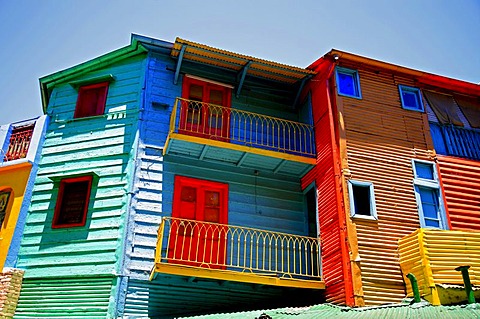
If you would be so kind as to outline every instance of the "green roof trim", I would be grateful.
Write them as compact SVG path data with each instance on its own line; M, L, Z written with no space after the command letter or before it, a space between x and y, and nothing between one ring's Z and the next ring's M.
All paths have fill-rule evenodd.
M448 319L455 318L470 319L468 318L476 319L480 318L480 304L474 304L454 306L433 306L426 302L422 302L413 304L405 303L371 307L353 308L333 305L331 304L322 304L308 307L290 308L284 308L269 310L260 310L244 312L216 314L187 317L177 318L180 319L257 319L263 318L280 319L328 319L332 318L341 319L360 319L383 318L399 318L412 319L423 318Z
M104 82L111 82L115 80L115 77L111 74L105 74L107 75L103 75L75 81L68 82L73 88L77 89L81 86L89 84L94 84Z
M130 45L113 51L70 68L57 72L39 79L41 92L42 103L44 114L47 108L50 94L53 88L60 83L67 83L82 74L90 72L119 61L147 52L148 50L142 46L138 39L132 38Z

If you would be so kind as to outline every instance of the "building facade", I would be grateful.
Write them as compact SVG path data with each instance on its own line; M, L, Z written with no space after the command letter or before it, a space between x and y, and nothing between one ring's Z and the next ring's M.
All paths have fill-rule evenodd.
M401 301L405 295L406 276L411 270L400 266L404 257L401 244L399 261L398 240L420 229L457 230L478 231L476 220L480 215L478 197L479 182L471 178L478 172L478 148L480 144L478 127L479 109L479 85L430 74L332 49L308 68L317 71L317 76L310 82L316 135L317 155L317 167L307 177L318 182L320 230L322 241L322 259L327 301L346 303L353 306L374 305ZM457 259L451 255L449 274L455 272L454 268L466 264L471 265L475 279L479 263L464 258ZM445 284L462 283L462 274L456 272ZM413 268L425 268L425 260L408 260ZM328 255L327 242L336 250L335 254ZM470 244L468 249L478 251L477 244ZM422 251L418 244L414 251Z
M81 64L40 79L43 107L49 119L27 215L17 242L16 267L25 271L16 318L33 318L63 316L83 318L151 317L158 318L313 304L327 302L357 307L399 302L412 291L406 274L415 273L423 296L435 304L444 303L438 285L461 284L461 274L451 268L468 265L477 285L479 264L466 257L469 251L478 252L479 188L475 177L479 174L479 86L334 50L304 69L252 57L177 38L173 43L133 34L130 45ZM459 257L452 258L446 273L427 258L439 254L428 250L425 240L436 243L437 238L466 245Z
M32 194L33 184L38 167L39 156L47 124L47 117L43 116L38 118L4 125L0 126L0 152L1 156L0 171L0 263L2 270L0 292L0 315L12 318L17 303L23 276L23 271L17 268L17 262L19 246L22 237L26 217Z

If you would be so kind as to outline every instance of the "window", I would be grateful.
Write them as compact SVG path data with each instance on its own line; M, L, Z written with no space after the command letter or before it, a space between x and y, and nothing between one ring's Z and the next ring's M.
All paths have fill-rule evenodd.
M6 219L9 201L12 192L10 191L12 190L4 190L0 191L0 227L2 227L5 219Z
M359 78L357 70L346 69L346 68L337 67L336 70L337 86L338 94L341 95L358 98L360 99L362 97L361 94Z
M373 184L369 182L363 182L350 180L348 184L349 195L350 199L350 211L352 217L359 217L369 219L377 219L376 204L375 205L374 189Z
M89 85L81 86L78 92L78 97L75 111L74 118L81 118L100 115L104 114L106 100L109 82L98 83Z
M413 160L414 184L415 194L419 213L421 228L433 228L448 229L447 224L438 178L434 163L423 161Z
M420 90L417 88L400 85L399 84L399 89L400 97L402 105L402 108L409 110L417 111L422 112L424 111Z
M80 226L84 226L86 221L86 216L88 208L92 182L92 176L84 176L80 177L61 179L59 190L53 221L52 228L58 228Z
M181 110L180 131L185 134L223 140L228 138L229 132L229 118L231 98L231 88L229 87L187 76L185 76L183 83L182 94L183 100L181 104Z

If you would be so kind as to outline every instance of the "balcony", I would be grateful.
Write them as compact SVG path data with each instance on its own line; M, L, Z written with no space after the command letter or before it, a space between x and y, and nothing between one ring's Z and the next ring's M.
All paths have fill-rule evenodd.
M197 278L205 278L224 281L233 281L254 284L296 288L325 289L321 276L320 245L319 239L258 229L168 217L164 217L159 228L155 259L155 265L152 271L151 280L159 273Z
M5 153L3 160L5 162L21 159L26 157L29 149L30 143L32 137L35 124L30 124L32 125L27 125L13 128L10 138L7 151Z
M266 170L278 173L299 176L304 175L315 163L314 134L312 125L287 120L213 104L177 98L171 114L169 134L164 152L167 154L171 154L191 157L202 160L225 163L241 167Z
M452 125L441 125L430 122L430 128L436 152L440 154L465 158L476 160L480 160L480 130L470 129L459 127Z
M457 303L465 300L464 282L461 273L455 269L460 266L470 266L469 273L471 284L475 287L480 286L480 232L470 231L454 231L422 228L399 240L399 254L400 264L404 277L410 273L415 275L421 295L434 305ZM412 295L411 285L407 283L407 294ZM476 289L475 294L476 298L480 297L480 290Z

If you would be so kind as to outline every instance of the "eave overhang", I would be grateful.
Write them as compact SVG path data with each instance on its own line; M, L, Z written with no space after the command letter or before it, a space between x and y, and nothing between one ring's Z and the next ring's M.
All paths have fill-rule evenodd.
M43 111L46 113L46 109L48 105L50 93L53 88L60 83L67 83L72 81L81 75L101 68L124 59L135 56L139 54L146 53L147 51L160 52L167 54L169 53L173 45L172 43L143 36L134 34L132 33L130 45L113 51L70 68L43 77L39 79Z
M171 57L177 60L176 77L175 81L178 81L181 65L183 61L189 61L208 65L233 71L237 73L238 80L236 93L238 96L246 76L261 78L286 84L294 84L317 73L314 71L261 59L224 50L193 42L179 38L176 39L171 52Z
M412 78L419 83L428 86L436 87L461 93L471 95L480 95L480 85L478 84L450 78L421 71L401 66L369 58L338 50L332 48L332 50L306 68L318 72L327 64L347 62L354 63L362 67L369 69L384 70L396 74Z

